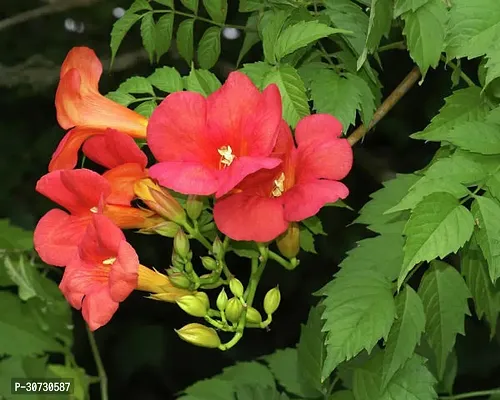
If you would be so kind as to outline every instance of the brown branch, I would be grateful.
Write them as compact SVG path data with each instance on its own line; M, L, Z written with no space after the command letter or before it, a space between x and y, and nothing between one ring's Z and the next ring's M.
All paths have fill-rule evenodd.
M27 11L2 20L0 20L0 31L8 28L43 16L65 11L73 8L87 6L88 6L101 0L59 0L59 1L52 3Z
M414 67L410 72L391 94L386 99L375 112L372 119L368 125L368 127L361 125L353 132L349 135L347 139L351 146L352 146L360 140L382 119L409 90L417 82L421 75L420 71L418 67Z

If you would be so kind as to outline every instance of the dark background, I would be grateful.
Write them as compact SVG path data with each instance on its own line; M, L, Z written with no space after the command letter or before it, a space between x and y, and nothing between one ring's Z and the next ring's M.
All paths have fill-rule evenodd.
M270 331L247 330L244 339L230 351L222 352L197 348L180 341L173 330L189 322L189 318L175 306L148 300L137 292L124 302L110 323L95 333L109 379L111 398L169 399L194 381L215 375L223 368L237 361L253 359L277 349L295 345L309 309L318 299L310 294L330 280L347 250L353 247L356 241L371 234L361 226L347 226L357 215L347 209L327 208L320 215L329 237L318 237L316 244L319 255L301 254L301 266L292 272L284 271L279 265L270 264L263 277L257 297L257 305L261 302L265 291L279 283L282 294L282 304L276 314ZM130 6L130 0L108 0L47 15L0 30L0 128L2 142L0 160L1 185L0 200L1 217L9 217L15 224L33 230L38 219L54 205L34 191L36 181L46 172L49 158L65 132L56 124L54 98L60 64L71 47L82 45L92 47L103 61L109 58L109 34L114 21L113 8ZM350 175L345 181L352 192L346 202L357 211L367 201L370 193L381 187L380 182L394 176L396 172L407 173L420 169L428 163L437 148L433 145L411 140L408 135L424 128L443 103L443 98L451 93L450 73L442 64L437 70L429 72L423 85L414 87L355 149L355 165ZM474 319L469 318L467 324L467 338L458 338L459 375L454 391L459 392L498 386L500 373L500 352L498 341L488 342L488 330ZM153 71L142 52L138 27L134 27L122 44L114 72L106 71L101 80L101 93L113 90L126 78L133 75L147 75ZM383 70L379 69L385 98L413 67L412 62L406 51L394 50L381 53ZM170 241L160 237L129 235L144 264L162 269L168 267L170 256ZM75 311L75 355L78 362L91 376L96 373L81 316ZM222 81L234 67L242 41L241 37L236 40L223 40L222 58L213 70ZM50 4L34 0L1 0L0 21L22 12ZM174 66L184 75L189 69L173 48L160 64ZM227 22L244 25L247 16L237 13L237 2L232 0ZM234 259L230 266L243 281L246 277L249 267L244 259ZM261 60L261 48L258 44L243 61L250 62ZM477 62L463 64L464 70L476 81ZM83 33L66 30L71 18ZM92 399L100 398L95 384L90 395ZM397 30L388 42L401 40ZM198 36L206 25L196 22Z

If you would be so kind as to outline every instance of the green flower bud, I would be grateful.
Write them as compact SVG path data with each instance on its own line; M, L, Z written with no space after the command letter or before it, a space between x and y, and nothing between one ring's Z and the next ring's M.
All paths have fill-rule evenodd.
M188 314L195 317L203 317L207 314L208 308L204 302L197 297L193 295L187 295L175 300L181 309L182 309Z
M170 221L167 221L162 223L151 228L154 232L160 235L171 238L175 237L176 234L180 228L180 226L174 222Z
M267 315L271 315L276 311L279 306L281 298L281 295L278 287L275 287L267 292L264 299L264 309Z
M219 237L217 236L214 241L213 244L212 252L216 259L218 260L222 257L223 253L223 244Z
M231 278L229 282L229 287L234 296L238 297L239 298L243 296L244 288L242 284L238 279L234 278Z
M207 310L210 308L210 302L208 296L205 292L201 291L195 293L195 297L197 297L205 306Z
M215 261L212 257L206 256L202 257L201 256L201 260L204 268L210 271L216 270L218 267L216 260Z
M190 249L189 239L183 230L179 230L176 234L174 238L174 247L175 253L177 253L182 259L186 259L188 256Z
M238 322L241 315L243 310L243 306L241 302L238 298L234 297L227 302L227 305L225 311L226 317L229 321L234 322Z
M246 317L246 321L247 323L256 324L260 324L262 321L262 317L259 311L253 307L248 307L247 310Z
M183 340L189 343L199 346L209 348L217 348L220 346L221 342L219 337L215 330L213 329L197 323L193 323L186 325L180 329L175 331L179 336Z
M203 209L203 201L201 197L196 195L189 195L186 202L186 210L189 217L193 220L197 220L199 217Z
M184 270L185 260L178 254L174 251L172 255L172 263L173 267L180 271L182 271Z
M175 287L183 289L189 289L191 286L191 281L182 273L180 273L176 272L178 273L173 273L169 274L169 279L170 281Z
M299 253L300 247L300 242L299 237L300 233L299 226L296 222L292 222L284 233L276 239L276 243L278 248L280 252L284 257L291 258L295 257Z
M216 303L217 307L220 311L224 311L226 309L228 301L228 297L224 289L222 289L217 298Z

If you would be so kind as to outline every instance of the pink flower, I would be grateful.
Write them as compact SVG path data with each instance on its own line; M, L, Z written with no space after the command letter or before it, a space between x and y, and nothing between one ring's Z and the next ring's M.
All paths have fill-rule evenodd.
M277 168L270 170L262 170L249 176L238 185L235 190L214 205L214 221L222 232L233 239L263 242L271 241L285 231L290 223L303 220L314 215L327 203L346 198L349 192L347 187L338 181L346 176L352 167L353 155L348 140L340 138L342 130L341 124L332 116L325 114L317 114L303 118L296 127L295 138L298 146L295 147L291 133L287 125L282 123L278 141L273 154L280 157L284 161Z
M278 166L281 160L270 157L278 135L278 129L282 116L282 108L279 90L275 85L270 85L261 93L243 73L233 71L221 88L206 98L200 94L191 92L179 92L171 94L161 103L153 113L148 124L147 137L148 145L159 163L150 168L151 177L158 180L161 185L185 194L209 195L215 193L218 198L232 189L248 175L261 169L270 169Z

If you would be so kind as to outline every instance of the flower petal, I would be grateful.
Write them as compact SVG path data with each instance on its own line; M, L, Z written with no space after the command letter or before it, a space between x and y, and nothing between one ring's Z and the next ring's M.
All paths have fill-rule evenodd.
M119 303L113 300L107 288L103 288L97 291L94 291L86 295L83 301L82 310L82 314L84 319L87 323L91 331L93 331L107 324L118 309Z
M250 196L243 193L230 195L215 203L213 215L216 224L219 230L226 235L235 240L241 240L261 242L267 242L274 239L286 230L288 226L288 222L284 219L282 202L281 198L274 198L255 196Z
M341 182L325 180L314 180L309 182L297 184L288 191L283 194L284 210L285 219L290 222L295 221L301 221L312 216L316 215L323 206L328 203L337 201L339 199L344 199L348 196L349 192L348 188Z
M87 169L79 169L77 170L60 170L49 173L45 175L37 182L36 189L37 191L68 210L72 215L90 215L92 207L97 207L102 196L107 197L110 192L110 186L107 180L95 172Z
M114 205L107 204L104 208L104 215L111 219L115 225L123 229L131 229L148 228L159 224L164 221L164 219L156 215L153 211L131 207L130 206Z
M335 138L339 138L342 134L342 125L336 118L328 114L316 114L308 116L301 119L298 123L295 130L295 138L298 146L306 145L312 142L324 142Z
M148 160L146 155L141 150L134 140L134 139L127 135L119 132L113 129L107 129L103 135L93 136L84 143L83 147L83 151L86 156L93 161L109 169L113 168L126 163L135 163L140 165L143 169L146 168Z
M190 92L176 92L167 96L154 111L149 121L147 132L147 143L153 154L158 161L178 161L201 162L206 158L206 100L201 94ZM214 146L213 163L220 158L215 148Z
M272 169L278 166L281 162L281 160L277 158L265 157L239 157L234 160L230 166L220 171L219 176L219 183L216 194L216 197L220 197L226 194L242 181L247 176L262 169Z
M100 264L103 260L111 258L116 258L118 254L118 250L121 242L125 240L125 237L123 233L107 216L99 214L95 214L82 239L79 248L79 256L84 262Z
M78 254L78 246L85 233L87 227L90 222L90 217L74 217L59 209L52 209L39 220L34 232L34 245L38 254L43 261L48 264L62 267L68 265Z
M102 74L102 65L100 61L93 50L87 47L73 47L68 53L61 67L60 78L73 69L79 70L81 77L83 86L90 89L97 91L100 78Z
M106 203L111 204L130 206L130 202L135 198L134 187L135 183L139 180L147 177L148 173L141 165L133 163L129 163L127 164L123 164L113 168L103 174L103 177L108 180L111 186L111 194L106 198Z
M137 286L138 280L139 260L135 250L130 244L123 240L119 246L117 258L111 267L109 278L110 295L113 300L120 302L126 299Z
M152 178L157 180L161 185L180 193L186 194L209 195L214 193L218 188L218 181L213 170L199 163L189 162L162 162L152 166L149 170L149 174Z

